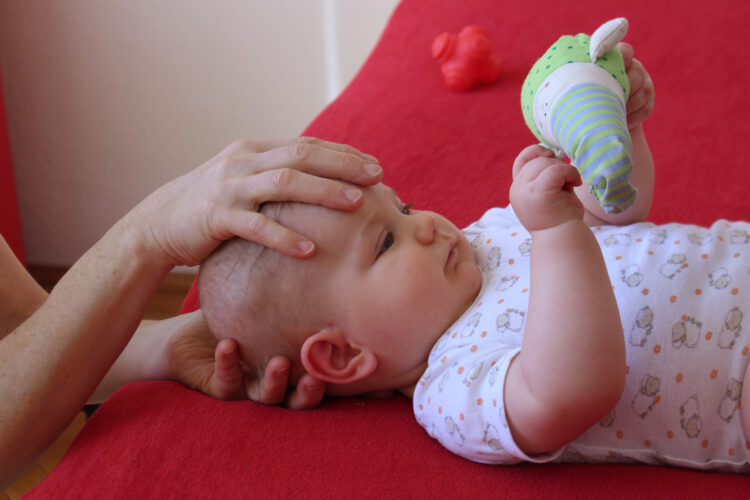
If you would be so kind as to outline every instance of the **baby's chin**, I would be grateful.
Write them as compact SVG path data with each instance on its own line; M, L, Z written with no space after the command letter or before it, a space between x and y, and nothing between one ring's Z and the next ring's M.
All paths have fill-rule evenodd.
M462 263L465 268L460 270L463 274L464 272L468 275L467 281L470 281L471 299L472 303L477 296L481 288L482 282L482 275L476 262L476 259L474 259L470 262L466 262Z
M462 273L466 282L467 292L451 324L455 323L472 305L478 296L482 285L482 275L475 263L464 262L460 264L458 272Z
M458 273L466 280L468 293L470 297L469 303L465 306L468 308L477 296L481 288L482 282L482 275L478 265L476 256L474 253L473 248L463 233L462 232L460 237L463 241L464 245L468 249L467 254L467 258L458 264L457 269Z

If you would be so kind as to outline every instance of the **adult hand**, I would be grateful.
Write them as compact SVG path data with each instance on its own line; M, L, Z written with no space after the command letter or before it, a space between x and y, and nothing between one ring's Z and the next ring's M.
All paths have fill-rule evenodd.
M240 141L231 144L215 157L191 172L168 183L141 202L127 217L147 249L168 265L197 265L222 241L237 236L262 244L291 257L309 257L315 253L314 243L259 213L261 203L273 201L295 201L321 205L339 210L353 210L362 203L361 191L350 184L369 185L379 182L383 173L376 159L351 147L311 138L299 138L290 140Z
M262 380L257 380L254 374L244 369L239 359L237 342L228 338L218 341L210 332L199 310L185 315L189 321L175 331L166 346L167 372L169 376L187 386L219 399L229 400L236 399L247 399L266 404L282 404L293 409L306 409L318 406L322 401L325 391L325 384L305 374L292 392L287 393L291 361L286 358L279 356L273 358L267 363Z
M648 118L653 111L655 104L655 91L653 81L641 62L634 58L634 49L630 44L622 42L617 45L622 54L625 69L630 85L630 92L627 101L626 108L628 128L632 130Z
M528 231L542 230L560 225L570 220L583 218L584 208L581 202L573 191L574 187L582 184L581 176L575 167L554 157L554 153L538 144L525 148L515 159L513 170L513 182L510 189L510 201L517 216Z

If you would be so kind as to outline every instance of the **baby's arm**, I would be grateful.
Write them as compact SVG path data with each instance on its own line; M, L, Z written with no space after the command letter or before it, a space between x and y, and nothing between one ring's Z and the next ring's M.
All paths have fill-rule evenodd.
M626 43L619 44L630 85L630 93L626 107L628 125L632 142L632 156L633 170L630 183L638 189L638 196L634 205L621 214L606 214L590 191L589 186L585 184L575 189L576 193L586 209L584 220L589 226L606 225L625 225L646 220L651 209L654 187L654 162L644 134L642 122L652 113L654 106L654 89L653 82L641 63L633 57L634 52L632 46Z
M583 221L584 208L571 189L582 182L576 168L551 157L551 153L540 146L533 146L524 150L515 161L510 197L515 213L532 236L531 255L531 281L528 313L521 351L511 363L507 376L504 396L508 421L514 438L521 449L529 455L551 451L573 440L608 412L621 397L625 379L625 359L624 338L617 306L600 248L591 231Z

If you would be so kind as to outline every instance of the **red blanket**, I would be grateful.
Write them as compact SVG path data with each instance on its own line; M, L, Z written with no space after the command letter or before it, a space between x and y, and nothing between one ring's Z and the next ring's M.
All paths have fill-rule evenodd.
M443 213L464 226L492 205L507 205L512 160L520 149L534 142L520 113L519 90L530 65L562 33L592 32L601 22L622 15L630 20L629 40L657 84L657 110L645 126L657 165L656 196L651 219L655 222L678 221L707 224L718 218L750 220L750 175L746 165L750 150L744 120L750 113L750 66L746 60L746 21L750 16L749 2L695 2L642 0L589 2L466 0L405 0L396 10L375 50L348 89L311 124L305 134L351 144L378 157L386 169L385 181L398 190L402 199ZM748 477L641 465L523 465L508 467L479 465L454 456L429 437L413 419L409 400L400 397L385 401L363 399L329 400L318 410L297 412L245 402L219 402L169 382L130 384L97 410L57 469L30 497L251 497L415 497L644 498L734 498L748 496ZM458 32L466 24L479 24L489 32L504 68L499 82L468 93L453 93L444 86L437 63L430 56L430 43L442 31ZM185 311L197 307L194 290L186 299Z

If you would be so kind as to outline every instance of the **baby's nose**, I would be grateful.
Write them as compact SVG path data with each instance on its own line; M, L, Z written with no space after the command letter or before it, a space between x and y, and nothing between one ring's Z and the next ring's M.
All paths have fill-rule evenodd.
M426 245L431 244L434 240L436 232L436 219L430 214L423 213L415 215L416 221L416 237L419 242Z

